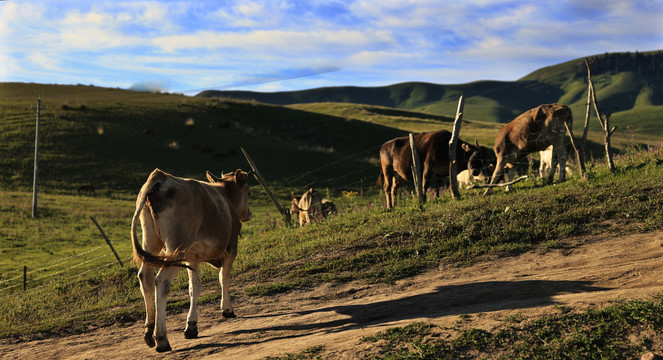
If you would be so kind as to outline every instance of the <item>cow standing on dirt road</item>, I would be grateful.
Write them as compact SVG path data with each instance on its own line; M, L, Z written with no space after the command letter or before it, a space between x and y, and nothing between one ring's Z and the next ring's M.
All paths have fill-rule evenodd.
M252 216L248 203L250 192L247 182L248 174L240 170L218 178L207 171L208 182L179 178L155 169L139 192L131 227L134 260L140 267L138 274L147 312L144 339L148 346L155 347L158 352L171 351L166 332L166 303L172 280L180 267L187 267L189 278L190 305L185 332L186 339L198 337L197 322L198 318L197 299L202 289L197 270L200 263L206 262L220 269L220 278L222 293L221 309L223 317L235 317L228 292L232 265L237 254L238 240L242 222L250 220ZM142 229L142 247L138 239L136 230L139 218ZM155 269L159 270L155 277Z

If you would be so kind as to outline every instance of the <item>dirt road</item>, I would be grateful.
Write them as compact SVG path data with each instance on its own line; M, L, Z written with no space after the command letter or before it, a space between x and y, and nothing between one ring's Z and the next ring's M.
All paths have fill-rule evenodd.
M462 321L463 326L491 329L504 324L504 320L517 314L522 317L536 317L549 313L559 312L554 305L567 305L579 310L604 306L617 299L647 298L663 291L663 231L619 237L600 236L568 240L574 246L562 249L532 252L515 257L486 257L470 267L457 267L441 264L437 269L393 285L353 283L321 286L316 289L257 299L242 297L235 302L237 319L222 320L217 304L201 307L198 339L184 339L185 311L168 315L169 340L174 351L161 355L145 345L142 338L143 322L123 326L117 325L94 330L85 334L13 344L0 343L0 358L9 359L255 359L300 352L314 346L324 345L324 358L356 358L371 352L371 343L359 342L360 338L394 326L403 326L416 321L425 321L444 326L452 326Z

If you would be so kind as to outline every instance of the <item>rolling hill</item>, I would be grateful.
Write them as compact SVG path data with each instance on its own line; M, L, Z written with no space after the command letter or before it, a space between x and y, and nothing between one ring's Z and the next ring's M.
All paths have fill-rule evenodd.
M516 81L481 81L457 85L444 85L415 82L397 84L381 87L333 87L287 92L266 93L243 91L206 91L196 95L202 97L219 97L249 100L281 105L308 103L335 102L374 105L418 111L438 115L454 116L459 95L466 93L465 119L504 123L509 121L519 114L540 104L557 102L570 105L577 119L583 119L586 107L587 87L587 73L583 57L563 63L543 68L533 72ZM593 78L602 111L614 114L610 121L622 129L631 124L635 132L663 135L663 50L643 53L609 53L590 57L593 61ZM598 122L592 120L590 129L599 130ZM581 128L583 120L576 120L575 127Z
M40 186L51 191L72 193L81 185L94 184L97 189L134 192L155 167L182 176L202 178L206 168L216 173L249 167L239 151L242 146L249 152L263 174L271 180L296 189L312 181L311 176L298 178L300 174L315 171L313 178L324 180L328 186L362 181L363 177L374 181L377 176L377 151L384 141L405 134L403 130L346 117L334 116L254 102L186 97L181 95L138 93L126 90L80 86L5 83L0 85L0 176L0 188L16 190L31 188L34 151L35 111L37 96L42 98L40 137ZM409 112L401 112L401 118L407 118Z

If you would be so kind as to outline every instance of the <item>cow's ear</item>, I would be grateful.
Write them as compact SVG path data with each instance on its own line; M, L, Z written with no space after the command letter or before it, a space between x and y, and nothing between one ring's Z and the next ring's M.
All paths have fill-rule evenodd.
M248 174L243 172L241 169L237 169L235 173L235 181L239 186L243 186L247 182L248 178Z
M471 152L472 150L469 144L465 143L462 144L462 149L467 152Z
M221 179L215 176L208 170L206 172L206 176L209 182L216 183L221 182Z

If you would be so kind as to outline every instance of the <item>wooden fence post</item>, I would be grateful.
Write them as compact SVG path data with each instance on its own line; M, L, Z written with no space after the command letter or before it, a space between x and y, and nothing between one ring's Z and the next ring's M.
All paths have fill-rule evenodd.
M614 172L614 165L611 148L610 141L610 137L615 130L609 128L609 116L606 116L604 121L603 115L599 109L598 104L596 93L591 76L591 71L589 62L586 59L586 63L588 70L588 84L592 102L599 121L604 132L604 137L605 151L609 170L611 173Z
M255 178L261 185L273 203L279 213L282 217L284 221L284 225L288 227L291 225L291 217L290 213L284 210L274 195L271 191L265 180L259 171L257 167L247 152L242 146L240 149L244 155L246 159L253 171L253 174Z
M588 82L588 92L586 108L585 121L583 130L582 141L582 147L584 152L585 147L588 130L589 123L589 119L591 114L592 94L592 89ZM584 59L587 69L588 76L587 74L588 79L591 79L591 67L595 60L590 61L586 58Z
M420 207L426 200L426 195L423 191L422 181L421 176L422 176L420 168L419 157L414 136L411 132L409 135L409 139L412 155L413 164L412 165L413 179L417 196L418 202Z
M584 148L580 149L577 146L571 129L565 121L564 123L571 142L573 148L576 153L576 160L580 167L581 177L583 181L587 179L585 164Z
M23 269L23 290L26 291L27 285L27 266L24 266Z
M37 201L38 191L38 174L39 152L39 141L40 119L40 115L41 97L39 96L37 101L36 118L35 141L34 165L33 170L33 190L32 213L32 217L35 218L37 217L37 207L38 199Z
M458 173L457 169L456 152L459 134L461 126L464 107L464 94L462 94L459 99L458 106L453 128L452 136L449 142L449 171L450 185L452 198L456 199L460 199L461 196L459 191L457 177Z
M99 230L101 234L110 248L115 257L122 268L124 266L120 258L106 235L101 227L93 217L90 217L90 218Z

